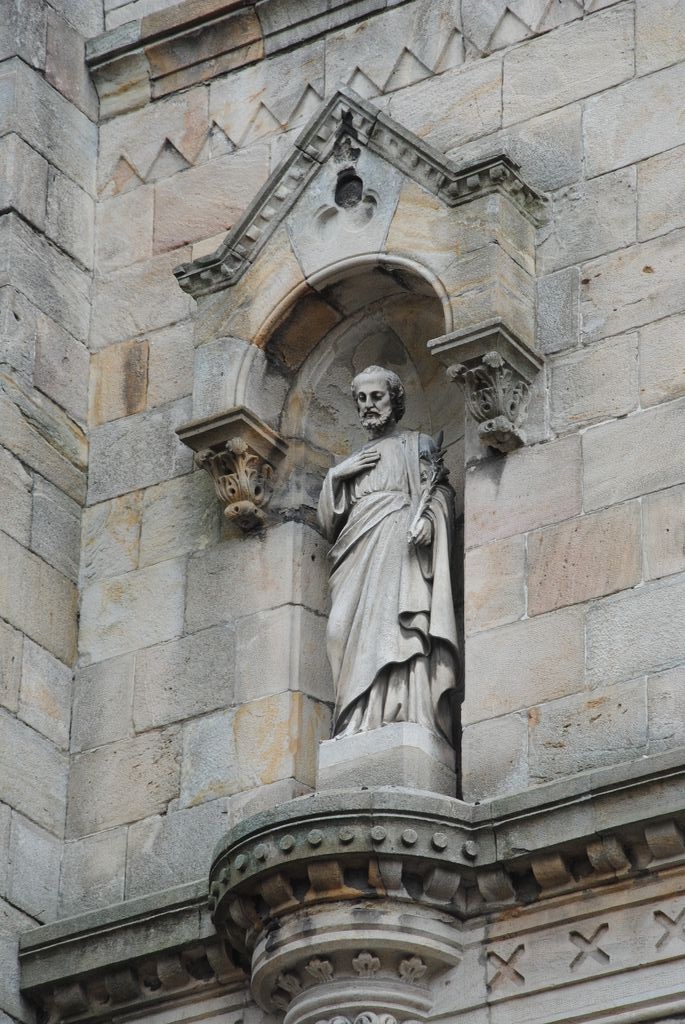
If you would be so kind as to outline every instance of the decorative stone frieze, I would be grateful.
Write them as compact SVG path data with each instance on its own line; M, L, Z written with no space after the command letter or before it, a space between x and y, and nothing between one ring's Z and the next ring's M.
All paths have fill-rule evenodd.
M461 361L448 365L447 377L463 386L467 409L478 424L478 434L483 443L506 454L525 444L524 425L527 417L531 383L542 366L542 358L504 326L500 321L494 321L475 331L458 332L435 339L429 343L429 349L444 362L447 356L459 356Z
M217 494L224 507L224 515L246 532L262 528L265 523L265 509L272 494L277 466L287 451L287 443L266 424L244 407L236 407L219 416L210 417L188 424L177 431L181 440L195 451L197 464L208 471L213 478Z

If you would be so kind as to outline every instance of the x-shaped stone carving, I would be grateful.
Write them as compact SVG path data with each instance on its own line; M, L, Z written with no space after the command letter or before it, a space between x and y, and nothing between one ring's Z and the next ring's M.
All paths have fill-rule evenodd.
M685 909L684 907L674 920L668 915L661 911L654 911L654 919L664 928L664 932L656 943L656 948L661 949L673 938L679 938L685 942Z
M570 967L572 970L579 966L588 958L590 958L603 965L610 961L610 956L598 944L599 940L604 933L608 931L609 925L605 923L598 926L589 939L576 931L570 932L569 937L570 941L580 950L571 962Z
M509 981L520 987L525 983L525 976L514 966L516 962L520 960L525 950L524 944L519 944L507 959L492 951L488 951L487 956L488 963L496 969L487 985L490 990L501 981Z

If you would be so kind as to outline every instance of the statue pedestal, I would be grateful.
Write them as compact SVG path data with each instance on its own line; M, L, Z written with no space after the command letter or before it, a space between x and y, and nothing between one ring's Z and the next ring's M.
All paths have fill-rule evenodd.
M362 788L373 788L393 786L423 790L454 797L456 793L455 753L448 743L420 725L412 723L395 723L369 732L339 737L323 742L318 746L317 791Z

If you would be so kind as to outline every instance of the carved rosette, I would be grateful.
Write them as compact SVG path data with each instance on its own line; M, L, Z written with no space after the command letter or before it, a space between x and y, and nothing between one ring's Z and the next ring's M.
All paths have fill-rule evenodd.
M479 438L489 446L505 453L511 452L525 443L525 437L522 428L528 412L529 386L504 359L498 352L492 351L485 354L479 362L474 365L455 364L447 369L448 378L463 384L467 409L478 423Z
M266 523L265 509L272 495L276 476L276 466L283 457L287 447L286 442L253 413L242 407L236 407L217 417L212 417L189 424L178 431L180 439L196 451L196 463L212 475L217 495L223 506L225 517L246 532L262 529Z

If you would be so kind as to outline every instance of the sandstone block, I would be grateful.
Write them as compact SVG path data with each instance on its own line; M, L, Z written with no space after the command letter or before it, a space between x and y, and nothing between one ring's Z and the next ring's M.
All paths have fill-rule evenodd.
M148 363L148 407L155 407L191 395L193 387L194 348L191 323L183 323L152 333L148 339L149 348Z
M89 422L93 425L100 425L111 420L133 415L145 410L147 397L148 367L148 342L144 340L133 340L112 345L93 354L91 365Z
M588 175L594 176L637 161L685 143L685 125L680 115L680 105L677 98L682 92L685 81L685 65L681 63L644 78L639 78L618 88L591 99L586 106L583 124ZM655 109L659 111L659 117L654 116Z
M82 424L86 422L88 401L89 353L84 345L47 316L38 313L35 323L35 364L32 383L66 411L71 418Z
M583 494L586 511L595 509L680 483L685 482L685 466L681 455L685 441L685 401L681 399L637 414L629 418L600 425L589 430L583 435Z
M173 276L174 267L190 258L190 249L166 253L105 275L96 281L93 317L93 348L100 348L173 323L184 318L190 310L191 297L182 292Z
M575 267L570 267L538 279L537 284L536 320L538 346L543 353L548 354L576 347L579 341L580 327L580 270Z
M464 611L466 632L471 634L517 620L525 614L526 605L525 590L525 537L517 536L468 550L465 556L464 583Z
M685 486L671 488L646 496L642 501L643 517L645 577L650 580L685 570Z
M217 542L219 537L222 507L216 495L214 484L209 474L203 469L147 489L144 493L141 537L140 542L140 567L184 554L195 552Z
M85 62L85 35L81 26L79 31L57 13L51 10L48 12L46 78L54 87L92 120L96 122L98 115L98 98Z
M685 745L685 666L681 665L675 668L649 677L647 681L647 716L649 752L666 751Z
M667 668L685 659L685 635L681 627L685 613L685 579L677 577L671 580L649 584L626 594L598 602L589 609L587 624L587 678L589 685L595 687Z
M222 544L191 556L188 568L187 611L187 627L190 632L256 612L286 604L301 604L315 612L322 612L327 607L327 582L328 570L325 544L317 533L306 526L292 522L269 530L263 539L252 536L236 537Z
M465 728L462 737L462 786L463 798L469 802L480 801L509 793L526 790L528 782L528 727L527 716L524 712L504 716L470 725Z
M645 682L641 679L608 687L592 696L578 694L534 708L529 712L529 764L530 780L536 784L601 766L619 763L625 759L627 750L635 758L646 752L647 727L646 720Z
M502 626L467 638L466 645L466 669L467 691L462 713L463 724L469 725L474 722L497 717L546 701L556 699L581 690L584 685L584 608L567 608L534 618Z
M642 406L650 406L685 395L685 316L677 316L643 327L640 332L639 348L640 364L640 398Z
M128 898L135 898L161 889L204 878L209 872L214 846L231 825L229 800L209 800L198 807L168 812L165 816L146 819L131 826L128 839L126 892Z
M124 892L127 827L112 829L77 840L65 843L63 847L60 886L59 917L67 917L119 903L124 900Z
M82 546L82 574L85 581L120 575L138 567L139 544L142 512L142 492L134 492L83 509Z
M678 0L636 0L636 56L637 74L642 75L685 59L685 10Z
M111 198L102 199L97 205L96 218L96 233L99 272L105 274L152 257L154 201L154 185L139 187Z
M236 794L230 798L230 805L231 821L236 822L266 810L279 807L289 801L312 792L312 787L304 784L295 779L289 778L265 785Z
M0 898L0 1004L5 1010L0 1010L0 1020L5 1024L11 1024L15 1020L30 1024L33 1012L29 1004L20 994L19 936L35 926L35 921L4 900ZM11 1017L4 1013L6 1008Z
M103 660L180 636L183 630L185 564L183 560L172 560L85 586L83 592L80 637L80 654L86 663Z
M7 881L9 862L9 851L10 831L11 809L8 805L0 804L0 890L3 894L7 894Z
M572 0L549 7L540 0L514 7L515 15L506 0L462 0L462 16L465 34L469 42L478 50L487 52L512 45L532 36L549 31L569 21L573 21L582 15L582 0Z
M448 151L465 142L497 129L501 126L501 98L502 76L501 61L496 57L454 68L444 74L393 93L390 98L389 113L403 125L441 150Z
M72 761L69 783L69 798L67 824L68 837L74 838L165 812L170 801L178 796L180 757L180 738L177 728L148 732L144 736L121 740L75 756Z
M0 74L0 134L15 131L30 145L92 195L95 183L95 164L98 147L98 127L70 102L20 60L14 59L6 62Z
M133 709L134 728L139 731L200 715L221 708L226 708L233 704L236 669L234 627L230 625L211 628L181 639L143 650L136 657Z
M638 180L638 239L644 240L684 226L685 184L681 173L682 162L685 157L685 147L679 147L665 153L657 155L640 163L637 168Z
M10 286L0 287L0 359L6 366L28 382L32 379L35 357L36 319L39 314L35 307L25 297L21 292Z
M86 268L92 269L94 260L94 234L95 205L92 197L58 170L50 168L48 179L46 230L48 235Z
M534 615L567 605L579 603L632 587L639 583L642 575L640 538L641 522L639 503L634 501L591 515L584 516L529 534L528 541L528 613Z
M23 639L21 633L0 620L0 705L13 712L17 710L21 677L21 668Z
M538 251L539 265L543 273L548 273L626 246L636 240L637 177L635 168L626 168L592 180L573 185L556 193L552 198L549 214L549 224L543 231Z
M633 12L626 7L608 11L595 18L580 21L514 49L504 56L503 89L503 114L505 125L520 121L609 88L632 77L634 65ZM545 89L540 88L540 81L545 81Z
M26 913L42 921L51 921L56 917L61 855L61 842L58 838L14 811L12 817L10 839L10 871L8 897L12 903Z
M78 595L74 584L52 567L5 534L0 533L0 615L66 664L70 664L75 654Z
M180 442L175 433L176 428L190 419L190 400L182 400L157 410L119 419L95 428L91 434L91 456L89 482L89 502L97 502L154 484L188 472L192 465L193 453Z
M74 582L78 581L80 551L81 519L81 506L52 484L37 475L34 479L31 533L31 548L38 555Z
M55 748L52 743L28 726L4 712L0 712L0 801L8 804L58 837L63 834L66 809L68 756ZM27 779L31 779L31 784L27 786Z
M3 34L0 40L0 61L17 55L27 64L39 69L44 69L46 54L46 17L47 11L41 0L8 0L3 7Z
M48 165L45 159L29 145L17 134L9 134L0 140L0 210L14 210L38 229L44 231L48 170Z
M134 655L126 655L76 670L74 684L71 738L71 751L77 752L121 740L133 735L132 714L134 679Z
M0 447L0 519L2 529L21 544L28 546L31 527L31 495L33 483L31 474L27 473L20 462L6 449Z
M287 605L270 611L259 612L239 619L236 624L235 652L237 665L235 699L240 704L287 690L297 690L320 700L332 703L334 699L331 671L326 652L326 618L300 606Z
M22 678L18 712L21 719L48 738L59 748L68 749L71 711L72 670L50 655L47 651L25 638L23 649Z
M636 333L602 341L586 348L565 354L550 363L550 387L551 425L555 431L562 432L596 421L624 415L636 409L638 402L638 339Z
M274 412L283 407L289 384L284 377L255 345L237 338L220 337L196 349L193 379L193 419L220 413L237 404L245 404L268 423L277 428L278 424Z
M52 7L63 15L73 26L77 28L88 38L97 34L104 29L104 20L103 13L99 6L93 9L88 0L53 0Z
M466 546L470 548L501 538L517 534L577 515L581 510L581 464L579 438L571 437L530 448L525 448L502 459L491 458L469 468L466 478L465 513Z

